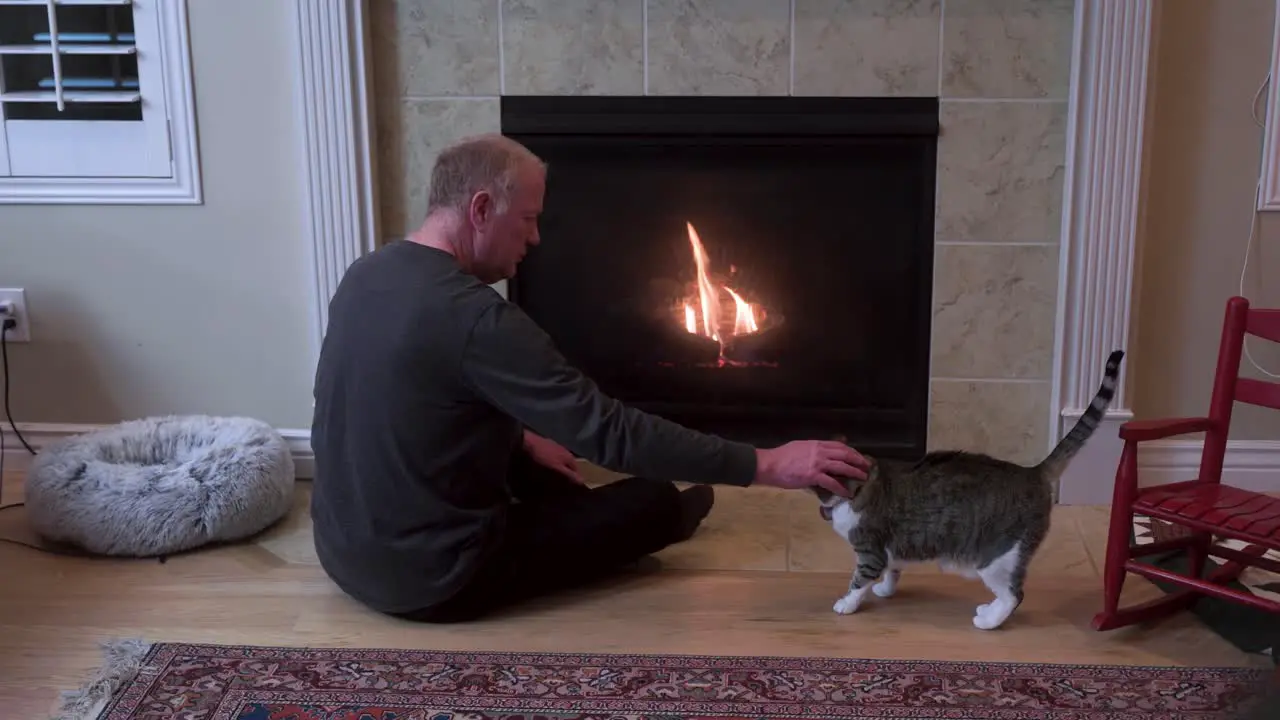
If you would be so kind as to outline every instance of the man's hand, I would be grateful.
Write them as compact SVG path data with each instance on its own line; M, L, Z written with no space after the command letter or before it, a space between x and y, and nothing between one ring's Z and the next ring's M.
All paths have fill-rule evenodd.
M525 430L523 436L523 446L535 462L562 474L581 484L586 484L579 471L575 456L565 448L552 441Z
M843 443L835 441L794 441L773 449L757 449L757 470L754 484L790 489L797 489L820 486L838 495L847 497L848 493L839 477L865 481L870 466L867 460L859 453Z

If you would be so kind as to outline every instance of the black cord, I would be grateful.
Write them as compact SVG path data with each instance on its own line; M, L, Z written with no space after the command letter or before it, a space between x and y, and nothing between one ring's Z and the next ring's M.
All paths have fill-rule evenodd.
M0 537L0 543L5 543L38 551L44 553L68 557L95 558L93 554L73 548L64 550L53 546L41 545L5 537ZM23 501L0 506L0 512L25 506ZM168 561L168 556L159 556L155 559L162 564Z
M7 388L8 384L7 349L7 337L10 327L10 318L5 318L0 324L0 353L3 357L3 371L5 388ZM4 468L4 462L6 453L5 446L5 438L3 428L3 423L0 423L0 502L3 502ZM1 511L9 506L0 507Z
M7 350L7 336L13 325L13 318L5 318L0 325L0 368L3 374L3 405L6 419L26 450L33 456L37 453L22 435L14 420L10 405L10 383ZM55 555L74 557L94 557L91 554L74 550L62 550L55 547L39 545L1 536L0 542ZM0 494L2 494L4 461L4 436L3 423L0 421ZM0 511L12 509L24 506L24 501L0 506ZM162 563L167 562L167 556L162 556L157 559Z
M3 369L3 400L5 415L14 432L27 451L33 456L37 454L21 433L14 420L10 405L10 395L9 368L7 350L7 336L14 322L11 318L5 318L3 326L0 330L0 359Z
M5 537L0 537L0 543L5 543L34 550L48 554L70 557L93 557L87 553L72 551L67 551L61 550L51 547L39 545ZM0 510L21 506L21 502L1 507Z
M13 430L26 450L32 455L38 454L22 435L13 418L10 403L10 377L7 352L7 337L13 325L13 318L5 318L0 325L0 366L3 376L3 401L5 416ZM76 553L66 552L9 538L0 537L0 542L6 543L57 555L79 555ZM3 423L0 423L0 494L2 494L5 449ZM23 501L0 506L0 511L24 506Z

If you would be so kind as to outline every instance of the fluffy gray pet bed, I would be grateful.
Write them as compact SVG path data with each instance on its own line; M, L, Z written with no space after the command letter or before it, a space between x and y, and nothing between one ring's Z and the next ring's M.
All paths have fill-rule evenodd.
M295 476L294 464L287 443L273 427L259 420L238 417L174 416L138 419L47 445L34 459L27 475L25 497L31 527L45 540L69 544L94 554L141 557L170 554L212 543L242 539L263 530L287 513L292 505Z

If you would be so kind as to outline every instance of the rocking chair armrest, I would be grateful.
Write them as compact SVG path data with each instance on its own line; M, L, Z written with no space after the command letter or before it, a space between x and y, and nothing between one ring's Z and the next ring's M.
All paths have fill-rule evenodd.
M1207 431L1213 426L1210 418L1198 417L1187 418L1168 418L1125 422L1119 429L1120 438L1129 442L1142 442L1162 439L1174 436Z

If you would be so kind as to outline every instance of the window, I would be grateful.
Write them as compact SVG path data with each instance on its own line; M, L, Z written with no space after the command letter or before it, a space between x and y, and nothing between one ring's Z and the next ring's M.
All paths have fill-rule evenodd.
M0 0L0 203L199 203L201 196L196 150L185 0Z

